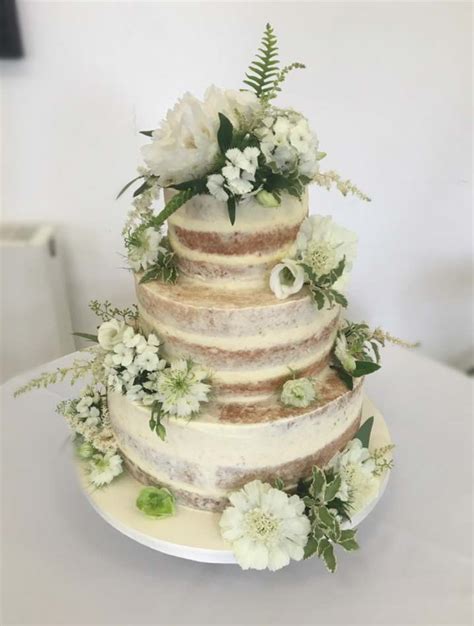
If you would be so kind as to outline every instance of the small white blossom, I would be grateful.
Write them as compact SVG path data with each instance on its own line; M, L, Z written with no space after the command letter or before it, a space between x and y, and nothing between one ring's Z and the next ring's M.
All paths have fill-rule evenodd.
M156 397L162 404L162 408L164 413L182 418L189 417L198 412L200 407L200 402L207 402L210 389L210 385L204 382L208 375L204 370L198 366L184 359L180 359L171 363L170 367L163 370L157 378L156 385Z
M229 195L225 190L223 186L225 181L224 177L220 174L216 174L208 176L206 185L209 192L213 196L220 201L227 201Z
M93 485L97 487L101 487L111 482L114 478L122 473L122 460L120 456L116 454L112 455L104 455L98 454L93 456L89 463L89 477Z
M288 406L299 407L308 407L316 398L316 392L314 382L308 378L300 378L286 381L283 386L280 398L282 403Z
M273 109L256 132L261 141L261 149L267 161L275 172L286 174L293 172L311 178L318 172L320 155L318 151L318 139L312 131L306 118L296 111Z
M284 259L281 263L277 264L272 270L270 276L270 287L271 289L278 299L284 299L300 291L303 286L305 278L303 269L296 261L289 259Z
M334 353L337 358L346 372L351 373L355 370L356 366L356 360L354 356L350 353L345 335L343 333L339 333L336 340Z
M134 234L132 239L128 244L128 257L129 263L133 270L137 272L142 270L146 270L155 263L161 250L160 243L162 239L162 233L152 227L142 230L138 229Z
M330 462L328 466L341 476L341 486L337 495L340 500L348 503L353 514L357 513L367 506L378 494L380 482L374 472L376 468L375 463L370 454L367 448L363 447L360 439L353 439L342 452L336 454Z
M271 485L255 480L229 496L231 506L225 509L219 522L223 538L231 544L237 561L243 569L253 568L258 570L267 569L274 571L288 565L291 559L298 561L302 559L310 528L310 523L304 512L305 506L302 500L296 495L290 497L284 492L271 487Z

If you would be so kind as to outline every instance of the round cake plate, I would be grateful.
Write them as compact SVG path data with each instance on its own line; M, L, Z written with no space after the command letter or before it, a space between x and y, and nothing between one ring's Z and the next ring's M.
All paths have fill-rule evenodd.
M126 472L105 488L97 489L91 486L85 471L85 463L75 456L81 488L92 506L101 517L117 530L132 539L148 547L173 556L201 562L228 564L236 563L234 556L227 543L221 537L218 523L221 513L201 511L177 505L176 514L172 517L155 520L147 517L136 508L135 502L143 485ZM362 421L373 415L375 418L370 441L370 449L391 444L391 439L387 426L381 414L368 398L364 398ZM386 472L381 481L378 496L352 519L351 527L356 527L373 509L383 494L388 480L389 472Z

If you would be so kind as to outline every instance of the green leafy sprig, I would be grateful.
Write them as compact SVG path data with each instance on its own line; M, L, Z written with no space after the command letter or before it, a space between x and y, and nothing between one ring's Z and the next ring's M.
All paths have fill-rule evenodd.
M311 530L305 550L304 559L316 555L323 560L328 570L333 573L336 569L337 563L334 546L338 545L347 551L353 551L359 548L355 529L342 529L339 518L350 520L348 505L337 498L338 493L341 486L341 477L331 469L324 469L314 466L310 480L299 482L298 493L305 503L307 514L311 523ZM364 447L368 448L374 418L370 417L362 425L354 437L359 439Z
M152 432L156 432L156 433L163 442L166 437L166 430L164 426L161 421L163 416L162 409L162 403L157 400L155 400L151 406L151 417L149 421L149 426Z
M297 62L291 63L280 70L280 66L278 54L278 41L273 28L269 23L267 23L255 58L251 63L245 75L244 84L251 88L258 98L262 100L266 103L275 98L281 90L281 86L290 72L295 69L302 69L306 66Z
M173 250L172 251L167 237L163 237L160 243L160 247L163 248L159 253L155 263L146 271L140 280L140 284L146 283L155 280L171 284L177 283L178 271Z
M313 299L320 311L326 304L332 309L337 303L343 307L347 307L348 303L346 297L340 292L332 287L342 275L345 267L345 256L335 268L326 274L317 276L313 269L307 264L301 263L307 277L310 291Z
M110 301L106 300L103 302L96 300L92 300L89 304L89 308L96 316L100 318L102 322L106 322L112 319L118 319L124 321L125 323L132 324L137 320L139 315L138 308L135 304L130 307L126 307L122 308L113 306Z

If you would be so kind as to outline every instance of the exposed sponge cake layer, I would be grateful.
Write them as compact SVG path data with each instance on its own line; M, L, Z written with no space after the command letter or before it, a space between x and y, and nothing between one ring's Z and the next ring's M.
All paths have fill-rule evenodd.
M271 481L279 475L289 487L295 485L299 479L309 475L314 464L324 465L353 437L359 426L363 399L361 380L356 383L354 390L348 391L335 375L330 373L318 390L318 398L313 405L305 409L293 409L272 403L244 407L215 404L205 408L198 417L190 421L169 419L164 422L167 431L166 440L162 441L149 428L150 410L131 402L118 393L109 393L109 407L112 426L120 448L132 473L145 484L157 484L169 487L182 504L209 510L220 510L226 505L228 493L255 478Z

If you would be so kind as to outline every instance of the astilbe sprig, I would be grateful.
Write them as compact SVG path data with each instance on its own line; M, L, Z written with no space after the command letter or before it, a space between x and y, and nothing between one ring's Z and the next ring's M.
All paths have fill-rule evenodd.
M343 196L347 196L348 194L353 195L366 202L371 202L371 198L364 193L354 184L348 179L344 179L336 172L332 170L325 172L319 172L314 176L313 181L317 185L329 190L334 186L338 189Z

